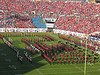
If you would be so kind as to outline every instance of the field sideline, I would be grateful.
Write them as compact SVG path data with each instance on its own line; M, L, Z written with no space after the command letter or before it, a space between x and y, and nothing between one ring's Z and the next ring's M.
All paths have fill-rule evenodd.
M61 63L57 64L52 64L50 65L46 60L42 58L40 54L38 54L34 55L24 48L25 44L24 46L24 43L21 42L21 38L30 38L34 39L34 37L33 36L29 37L30 36L25 37L21 36L23 37L17 37L19 36L15 37L9 36L13 41L14 46L15 46L21 51L22 57L23 55L23 51L27 51L33 58L33 62L32 64L25 59L24 60L22 64L19 62L14 51L5 44L4 44L2 40L0 40L0 75L74 75L72 74L77 75L84 75L84 64L59 64ZM87 75L100 75L100 62L93 64L87 64ZM51 35L52 33L49 34L53 37L55 37L57 43L57 40L60 40L64 42L65 41L61 39L56 36L56 34L52 35ZM47 42L45 42L49 44L51 43ZM54 43L53 41L52 44Z

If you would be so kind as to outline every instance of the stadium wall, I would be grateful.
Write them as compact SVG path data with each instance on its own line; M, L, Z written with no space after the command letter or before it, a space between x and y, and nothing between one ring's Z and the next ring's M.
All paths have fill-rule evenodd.
M46 32L47 30L47 28L0 28L0 32Z
M46 28L0 28L0 32L47 32L48 29ZM57 34L60 33L60 34L69 35L76 36L80 38L86 38L87 36L87 34L80 33L76 32L69 31L57 29L53 29L53 32Z
M87 38L88 36L88 34L85 34L76 32L68 31L57 29L53 29L53 32L58 34L58 33L66 35L69 35L76 36L80 38Z

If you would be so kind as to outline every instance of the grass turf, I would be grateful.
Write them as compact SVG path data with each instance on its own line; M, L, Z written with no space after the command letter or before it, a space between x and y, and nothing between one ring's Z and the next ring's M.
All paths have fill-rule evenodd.
M24 49L24 43L21 42L21 38L24 38L20 36L18 37L9 37L12 38L14 46L18 47L18 48L21 52L22 53L24 52L22 51L27 51L29 54L33 56L33 62L32 64L27 61L28 60L24 58L24 60L22 64L17 60L16 53L10 48L1 41L3 40L0 40L0 75L74 75L72 74L77 75L84 75L84 64L52 64L50 65L47 61L42 58L40 54L34 55L29 52L28 51ZM87 64L87 75L99 75L100 73L100 62L99 62L97 63L96 63L92 65L91 64ZM51 36L56 39L54 43L52 42L52 44L55 44L55 42L59 41L57 40L62 40L63 42L65 41L57 37L57 35L50 33L50 37ZM31 39L37 38L32 36L30 37L24 37L25 38L33 38ZM45 42L49 44L51 42ZM12 65L12 69L11 67Z

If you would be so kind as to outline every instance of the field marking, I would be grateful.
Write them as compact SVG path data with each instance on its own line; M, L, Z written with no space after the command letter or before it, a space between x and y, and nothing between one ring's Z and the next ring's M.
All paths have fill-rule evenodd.
M59 72L60 75L61 74L68 74L71 73L69 74L74 73L82 73L82 71L79 71L75 72ZM53 74L51 75L58 74L58 73L42 73L43 75L48 74ZM89 72L90 72L90 71L89 70Z
M92 70L90 71L86 71L88 75L90 75L90 73L88 72L98 72L98 70ZM83 72L83 75L84 75L84 69L81 68L74 65L74 66ZM90 69L95 68L95 69L97 68L93 67ZM88 68L88 67L87 66L87 68ZM90 67L89 66L89 68L90 68Z
M97 70L100 71L100 69Z
M79 71L75 72L58 72L60 73L59 74L66 74L71 73L82 73L82 71ZM51 75L58 74L56 73L41 73L44 75L50 74ZM89 72L99 72L97 71L87 71L88 74L86 75L90 75Z
M74 72L59 72L62 73L81 73L83 71L76 71ZM40 69L36 69L36 71L37 71L43 75L44 74L50 74L48 73L44 73L40 71L38 70ZM86 71L89 72L100 72L99 70L95 71ZM13 70L16 71L27 71L25 70ZM6 71L2 70L1 72L9 72L5 70ZM53 72L52 74L54 74ZM57 73L56 72L56 74L57 74Z
M75 71L75 72L60 72L60 74L67 74L67 73L83 73L84 74L84 70L76 66L75 66L76 68L79 69L80 71ZM90 75L89 72L98 72L99 70L93 70L93 71L91 70L91 71L87 71L88 75ZM54 71L55 69L59 69L59 68L48 68L48 69L40 69L40 70L49 70L49 69L53 69ZM53 75L53 74L58 74L58 73L44 73L42 72L43 75L45 75L45 74L50 74ZM62 69L69 69L69 68L62 68ZM72 69L71 67L70 69ZM61 69L61 68L60 68Z
M75 66L73 66L77 68L59 68L62 69L70 69L68 70L73 69L74 69L78 68L79 70L84 71L82 68ZM43 70L54 69L60 69L58 68L45 68L47 69L42 68L38 70ZM91 67L93 68L89 67L86 67L89 68L93 69L97 69L99 68Z
M40 71L38 70L40 69L36 69L37 72L41 75L42 75L44 74Z
M76 68L83 72L85 71L79 67L78 67L74 65L75 67Z
M54 70L52 66L51 66L54 71L56 71L55 68Z
M39 69L39 70L48 70L48 69L59 69L59 68L48 68L48 69ZM73 69L73 68L60 68L60 69ZM74 69L75 69L75 68Z
M72 72L68 71L70 72L61 72L55 73L53 72L49 73L43 72L45 73L42 72L38 69L35 70L41 75L47 75L47 74L51 75L55 75L56 74L57 75L59 73L60 74L64 74L73 73L71 74L76 73L82 73L82 71L78 71ZM90 75L89 72L100 72L99 70L95 70L97 71L87 71L88 74L86 75ZM49 70L49 68L47 69L42 69L45 70ZM7 71L1 71L4 72L9 72ZM19 71L21 71L20 69ZM52 69L53 69L53 68L52 67ZM59 68L58 67L58 69L59 69ZM15 71L16 71L16 70L15 69ZM18 70L17 69L17 71L18 71ZM22 71L23 71L23 70L22 69Z

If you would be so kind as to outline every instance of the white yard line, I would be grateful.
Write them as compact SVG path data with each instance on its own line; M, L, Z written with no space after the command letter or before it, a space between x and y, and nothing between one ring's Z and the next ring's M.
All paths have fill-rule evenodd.
M41 75L43 75L43 73L38 70L40 69L36 69L37 72Z
M50 73L45 73L47 72L43 73L39 70L49 70L49 68L47 69L36 69L37 72L41 75L47 75L47 74L51 75L55 75L56 74L57 75L57 73L52 72ZM57 72L60 74L66 74L73 73L71 74L76 73L82 73L83 71L81 68L77 67L75 67L79 69L79 71L69 72L71 71L67 72ZM87 71L88 73L88 75L90 75L89 72L99 72L100 70L99 68L98 70L94 71ZM4 72L9 72L7 71L1 71ZM55 69L55 68L51 68L54 69ZM60 68L60 69L61 69L62 68ZM71 67L71 69L72 69L72 68ZM15 69L15 71L16 71L16 70ZM80 70L81 70L81 71L80 72ZM57 68L56 68L56 69L57 69ZM58 69L59 69L59 68L58 68Z
M83 70L79 67L75 66L76 68L83 72L85 71Z
M75 68L60 68L60 69L66 69L66 70L69 69L70 70L70 69L76 69L76 68L82 71L85 71L81 68L76 66L74 66ZM59 68L48 68L48 69L44 69L44 68L38 70L50 70L50 69L56 70L56 69L59 69ZM95 67L93 67L91 69L93 68L94 69L94 68L96 69ZM99 67L99 66L98 67ZM90 67L89 68L90 68Z
M55 68L51 67L53 68L47 68L50 69L74 69L69 67L70 68ZM42 69L38 69L41 70L46 70L48 69L40 68Z
M100 69L97 70L100 71Z
M73 72L59 72L60 75L61 74L66 74L73 73L71 74L76 73L82 73L82 71L77 71ZM52 73L41 73L44 75L48 75L46 74L52 75L56 74L57 75L58 73L54 73L50 72ZM86 75L90 75L89 72L96 72L94 71L87 71L88 74ZM84 75L84 74L83 73L83 75Z
M52 74L52 75L60 73L58 74L64 74L75 73L83 73L80 71L75 72L77 71L74 72L64 72L52 73L53 72L49 73L43 73L44 75L47 74Z

